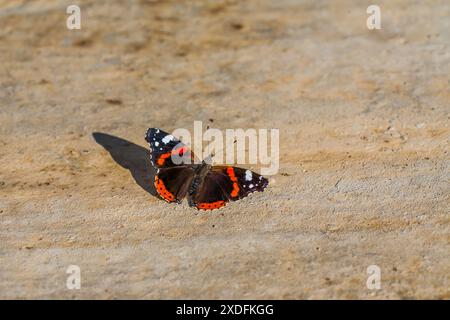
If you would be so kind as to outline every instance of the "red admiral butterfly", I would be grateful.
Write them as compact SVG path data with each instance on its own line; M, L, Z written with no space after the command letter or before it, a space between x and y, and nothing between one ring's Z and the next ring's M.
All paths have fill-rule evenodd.
M229 166L212 166L203 160L201 164L196 164L194 154L182 142L171 135L157 128L149 128L144 139L150 144L150 159L152 164L156 169L154 185L159 195L168 202L180 203L183 198L187 195L189 205L198 209L209 210L217 209L225 206L228 201L235 201L245 197L256 191L262 191L268 186L268 180L262 176L246 169ZM190 163L183 162L179 164L173 162L172 155L178 155L177 159L191 159Z

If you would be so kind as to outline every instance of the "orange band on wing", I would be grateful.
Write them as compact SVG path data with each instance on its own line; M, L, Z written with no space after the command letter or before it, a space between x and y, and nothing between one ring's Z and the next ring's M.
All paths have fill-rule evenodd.
M218 201L210 203L201 203L197 205L197 208L205 210L210 210L217 209L224 206L226 203L225 201L221 200L219 201Z
M185 146L182 147L177 149L172 150L172 154L182 156L188 151L188 148Z
M230 194L232 198L233 197L237 197L240 189L237 182L237 178L236 178L234 170L232 167L228 167L227 170L227 174L229 175L230 179L233 183L233 189Z
M184 147L179 148L163 154L158 158L157 163L160 166L162 166L167 158L171 157L171 155L174 155L182 157L184 154L185 153L187 152L188 148L184 146Z
M173 194L167 190L162 180L155 176L155 180L154 184L156 189L160 196L166 200L166 201L170 202L174 201L175 198Z
M157 161L158 165L162 166L167 158L171 156L171 152L167 152L169 153L162 154Z

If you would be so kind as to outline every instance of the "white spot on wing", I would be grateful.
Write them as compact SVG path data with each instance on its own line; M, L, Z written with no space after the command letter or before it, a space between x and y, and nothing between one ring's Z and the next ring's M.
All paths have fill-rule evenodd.
M159 142L156 141L155 144L155 146L159 146Z
M246 170L245 173L245 180L247 181L251 181L252 179L252 172L250 170Z
M162 140L163 143L166 144L171 141L174 137L172 135L169 135L165 136Z
M249 188L253 188L254 186L255 185L251 184L250 183Z

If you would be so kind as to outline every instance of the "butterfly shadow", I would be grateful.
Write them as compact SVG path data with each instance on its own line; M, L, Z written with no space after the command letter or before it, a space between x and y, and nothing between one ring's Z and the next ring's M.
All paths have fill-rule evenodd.
M129 141L105 133L97 132L93 132L92 135L95 141L106 149L110 154L114 161L124 168L128 169L137 184L146 191L156 197L157 197L157 193L152 182L154 179L156 172L151 164L149 156L149 150L146 149Z

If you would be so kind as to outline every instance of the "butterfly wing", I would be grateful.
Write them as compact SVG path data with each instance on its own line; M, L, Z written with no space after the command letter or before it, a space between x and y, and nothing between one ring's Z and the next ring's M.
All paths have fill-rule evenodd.
M158 169L161 168L166 168L189 164L193 164L195 159L194 155L186 145L172 135L164 131L157 128L149 128L144 139L150 144L150 159L153 166ZM171 156L176 156L178 164L174 162L174 157Z
M195 174L195 170L191 167L187 166L180 166L178 167L164 168L160 169L155 176L154 185L156 190L161 197L168 202L173 202L180 203L187 193Z
M209 210L217 209L225 206L229 199L227 192L229 189L229 184L228 177L224 175L219 172L210 171L205 177L201 184L198 177L195 178L189 191L189 205L198 209Z
M150 144L150 158L152 165L158 170L155 176L154 185L156 190L161 197L168 202L173 202L180 203L182 199L186 196L189 187L195 175L195 166L191 164L194 160L194 156L186 145L179 140L168 133L157 128L149 128L144 139ZM174 163L172 155L177 155L181 163Z
M216 209L225 206L228 201L235 201L243 198L256 191L262 191L268 186L268 180L262 176L252 171L241 168L229 166L218 166L213 168L205 177L201 185L198 185L198 189L189 191L189 204L199 209L209 210ZM194 180L194 187L196 185Z

